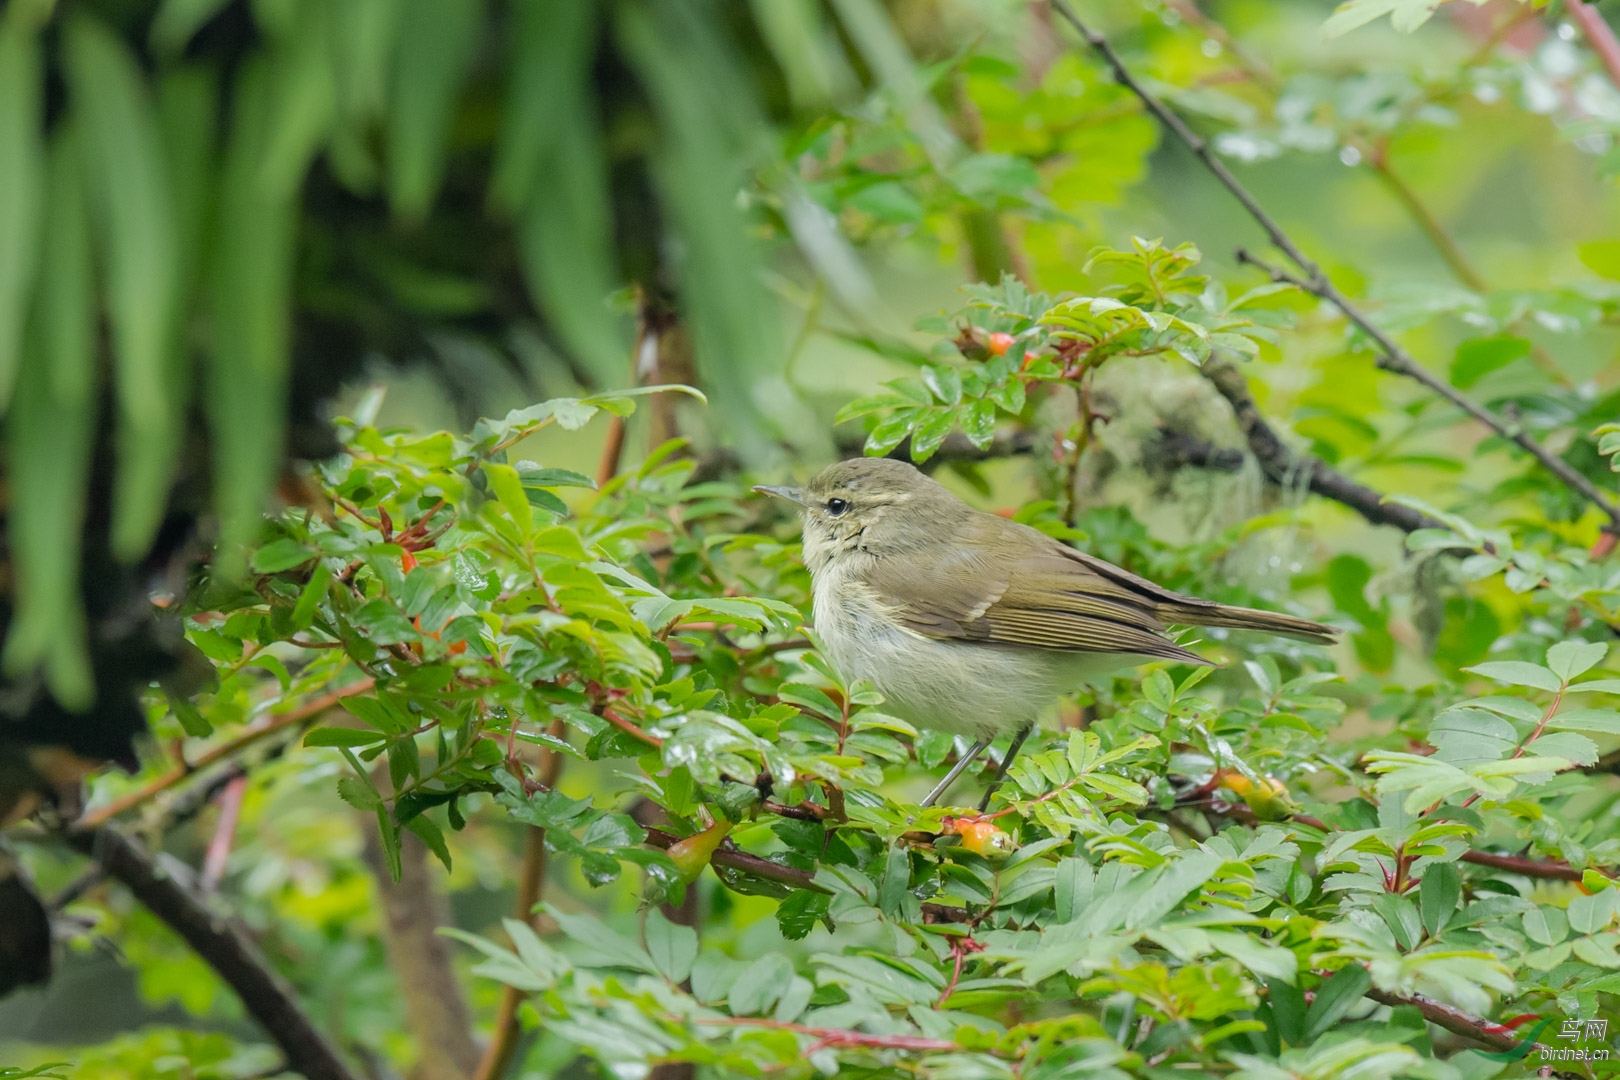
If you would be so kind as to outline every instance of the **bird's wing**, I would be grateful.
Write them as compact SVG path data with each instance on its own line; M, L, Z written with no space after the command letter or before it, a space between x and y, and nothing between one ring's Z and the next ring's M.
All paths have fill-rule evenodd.
M1099 572L1068 556L1069 549L1038 534L1005 531L1006 523L998 520L981 526L990 536L963 535L961 543L941 545L947 555L927 562L889 558L875 560L863 576L864 584L901 625L912 632L935 639L1080 652L1148 656L1198 663L1206 662L1162 637L1163 624L1155 613L1161 591L1150 585L1151 592Z

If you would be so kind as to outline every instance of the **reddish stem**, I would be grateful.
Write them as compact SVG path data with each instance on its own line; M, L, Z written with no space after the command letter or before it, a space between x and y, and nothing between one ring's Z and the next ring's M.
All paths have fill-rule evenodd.
M820 1028L766 1019L727 1017L702 1017L695 1020L696 1024L718 1026L760 1027L813 1036L821 1047L860 1047L907 1050L925 1052L955 1052L963 1048L953 1041L901 1035L880 1035L841 1029Z
M226 786L219 798L220 816L213 836L207 849L198 889L205 894L215 891L223 877L233 844L242 806L248 787L248 776L242 775L234 778Z
M1567 0L1566 9L1569 16L1580 28L1588 43L1601 62L1611 81L1616 87L1620 89L1620 41L1594 5L1583 0Z
M641 741L655 747L662 747L663 739L647 732L632 722L620 716L609 708L603 708L601 715L612 724Z
M250 745L277 732L305 723L331 708L344 698L367 692L373 688L374 682L370 677L328 693L284 714L269 716L237 737L202 754L193 762L182 768L178 767L164 774L142 788L83 815L73 826L74 832L91 830L149 800L181 782L194 773L228 757Z

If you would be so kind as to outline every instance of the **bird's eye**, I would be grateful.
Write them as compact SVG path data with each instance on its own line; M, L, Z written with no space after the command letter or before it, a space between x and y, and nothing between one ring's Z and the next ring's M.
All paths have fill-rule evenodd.
M849 503L845 500L837 498L827 500L826 509L831 516L837 517L843 515L849 508Z

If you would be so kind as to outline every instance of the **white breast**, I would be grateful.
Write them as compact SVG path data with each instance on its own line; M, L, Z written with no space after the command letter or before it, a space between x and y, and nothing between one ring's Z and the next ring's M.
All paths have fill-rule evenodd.
M868 588L854 578L853 568L842 559L815 578L813 618L830 660L848 683L863 678L872 681L888 700L882 709L915 725L970 736L993 736L1036 722L1060 694L1078 686L1073 657L930 639L897 627Z

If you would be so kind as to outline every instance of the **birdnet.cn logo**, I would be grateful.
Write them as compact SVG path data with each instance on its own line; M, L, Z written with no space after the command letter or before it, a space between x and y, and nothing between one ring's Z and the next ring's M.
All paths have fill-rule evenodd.
M1533 1057L1537 1061L1607 1061L1611 1059L1611 1048L1606 1044L1608 1019L1565 1019L1561 1021L1535 1014L1523 1014L1493 1028L1503 1034L1517 1031L1527 1024L1533 1024L1516 1045L1506 1051L1482 1053L1484 1057L1500 1061L1511 1062ZM1549 1043L1538 1043L1538 1039L1555 1023L1560 1024L1555 1040Z

